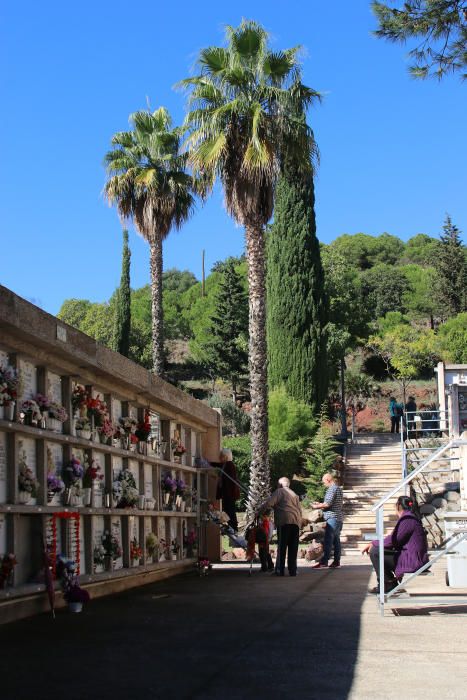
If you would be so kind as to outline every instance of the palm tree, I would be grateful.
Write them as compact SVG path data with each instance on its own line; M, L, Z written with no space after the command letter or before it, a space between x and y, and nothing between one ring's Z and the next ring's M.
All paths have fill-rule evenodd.
M177 230L190 216L194 208L197 182L186 170L187 155L181 152L181 129L171 129L171 119L167 110L162 107L153 112L139 111L129 116L133 131L115 133L112 139L112 149L104 156L109 178L105 185L104 193L110 204L115 204L121 217L132 220L139 233L148 241L150 248L150 268L152 311L152 339L153 371L160 376L164 368L163 345L162 274L163 264L162 242L174 226Z
M210 47L201 51L198 60L199 74L179 83L189 91L189 109L185 124L189 133L187 144L193 169L214 180L217 176L222 183L228 212L245 230L248 267L249 299L249 371L250 375L252 460L250 470L250 487L247 509L250 518L270 489L268 453L265 269L265 226L272 216L275 186L285 152L299 168L310 169L315 149L313 135L302 116L317 93L303 85L297 58L298 47L273 53L268 46L268 35L258 23L244 20L237 28L226 26L227 47Z

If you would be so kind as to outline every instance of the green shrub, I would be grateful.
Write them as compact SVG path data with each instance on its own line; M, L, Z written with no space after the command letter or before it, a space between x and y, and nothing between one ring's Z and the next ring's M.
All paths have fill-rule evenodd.
M282 476L286 476L292 480L294 474L300 469L303 459L303 455L302 446L300 441L290 441L271 439L269 445L270 470L271 474L271 488L274 489L277 484L277 480ZM224 447L232 449L233 459L237 469L238 479L246 489L249 485L249 477L251 457L251 450L250 437L247 435L236 437L228 437L223 440ZM242 504L244 499L242 495Z
M250 432L250 416L235 404L231 399L225 398L217 394L213 394L208 400L208 405L214 408L220 408L222 412L222 435L227 436L244 435Z
M324 496L325 489L321 480L323 475L327 472L331 471L336 460L338 443L332 436L330 428L326 424L327 419L325 406L323 405L320 416L320 427L310 444L310 449L306 459L306 466L307 476L303 481L306 487L306 496L303 505L307 505L314 501L321 501Z
M301 441L303 445L312 437L316 430L317 425L310 406L291 397L287 394L285 388L281 387L270 392L269 397L269 436L271 441L285 441L290 442Z

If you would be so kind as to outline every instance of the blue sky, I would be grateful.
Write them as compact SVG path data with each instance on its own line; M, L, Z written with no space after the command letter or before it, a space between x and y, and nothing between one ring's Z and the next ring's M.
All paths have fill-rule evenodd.
M368 0L326 2L314 0L213 2L124 2L120 0L71 3L29 1L3 4L0 14L0 87L2 98L0 141L0 239L3 250L0 283L55 314L66 297L106 301L120 280L121 228L116 211L108 208L101 195L105 177L102 161L113 132L127 128L129 113L147 106L167 106L177 123L183 121L184 99L172 86L191 71L199 48L223 42L223 25L238 24L242 17L258 20L271 32L274 48L303 44L303 81L324 94L324 102L309 114L322 157L316 181L318 238L327 243L343 233L365 232L376 235L386 231L405 239L420 232L438 236L447 211L466 237L466 87L455 76L442 83L412 81L406 71L405 49L371 37L375 24ZM217 192L180 233L172 233L164 248L164 267L189 268L199 277L203 247L208 264L243 251L243 233L225 215L221 192ZM149 281L148 247L131 228L132 286L137 288Z

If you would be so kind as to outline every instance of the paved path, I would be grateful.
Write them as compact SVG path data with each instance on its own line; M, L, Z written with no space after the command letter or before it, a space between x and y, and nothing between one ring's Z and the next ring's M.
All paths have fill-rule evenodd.
M55 621L46 615L0 627L1 642L0 667L2 700L63 698L67 700L174 699L251 700L296 698L337 700L396 699L467 698L467 607L452 614L424 614L380 617L374 598L366 593L372 569L349 556L350 564L338 570L313 571L302 567L297 578L283 578L255 573L251 580L241 564L213 571L206 579L188 575L90 603L80 616L60 611Z

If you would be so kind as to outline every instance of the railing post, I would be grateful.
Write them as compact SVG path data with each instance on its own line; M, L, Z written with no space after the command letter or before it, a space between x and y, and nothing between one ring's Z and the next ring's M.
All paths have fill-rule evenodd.
M378 595L381 614L384 616L385 593L384 576L384 506L379 506L377 513L377 533L379 553L379 560L378 564L379 570L379 591Z
M400 431L401 451L402 473L402 480L404 480L407 475L407 467L406 456L404 436L403 425L403 419L401 416L400 423Z

